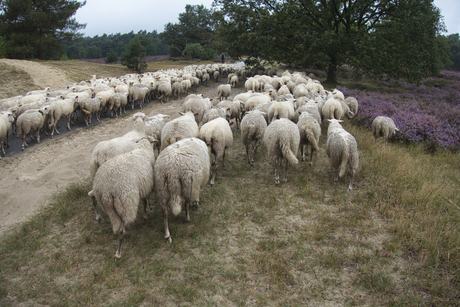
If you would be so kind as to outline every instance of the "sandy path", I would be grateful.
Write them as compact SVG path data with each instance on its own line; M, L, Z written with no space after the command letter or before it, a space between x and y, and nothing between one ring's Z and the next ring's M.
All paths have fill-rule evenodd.
M87 179L89 175L89 161L93 149L98 142L120 136L131 130L132 121L124 119L114 119L86 129L81 130L67 137L52 139L43 135L41 144L34 144L26 152L10 157L5 157L0 160L0 236L16 223L25 221L50 200L53 194L65 188L72 183ZM61 88L66 85L71 84L70 80L66 80L63 72L32 61L9 60L1 59L9 65L15 65L30 74L34 79L37 85L44 87L49 86L53 89ZM171 115L170 119L179 116L178 111L184 99L182 98L162 104L157 101L151 102L140 111L150 116L160 113ZM207 87L200 86L198 90L205 97L215 97L217 93L216 89L219 83L209 82ZM220 83L227 81L223 79Z

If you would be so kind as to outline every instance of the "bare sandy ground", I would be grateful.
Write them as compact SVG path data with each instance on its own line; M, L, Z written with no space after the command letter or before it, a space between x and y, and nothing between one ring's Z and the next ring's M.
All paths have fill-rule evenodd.
M93 149L98 142L120 136L131 130L132 121L117 118L88 129L83 129L64 138L54 139L44 136L41 143L34 145L32 150L10 157L5 157L0 160L0 235L9 230L14 224L25 221L42 207L48 203L54 193L65 188L70 184L82 180L86 180L89 176L89 161ZM28 73L39 87L51 87L52 90L59 89L74 82L67 79L64 72L36 62L26 61L1 59L0 61L10 65L14 65ZM177 112L184 99L182 98L162 104L155 100L141 110L149 117L159 113L171 115L171 119L179 116ZM198 92L203 93L204 97L216 97L218 84L209 81L208 87L199 86Z

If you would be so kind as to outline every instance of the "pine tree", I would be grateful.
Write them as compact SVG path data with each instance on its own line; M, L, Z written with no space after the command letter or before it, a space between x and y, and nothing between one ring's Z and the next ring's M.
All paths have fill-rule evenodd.
M145 49L142 45L138 37L134 37L127 46L126 51L122 54L121 59L121 64L140 73L145 71L148 66L144 58L146 53Z

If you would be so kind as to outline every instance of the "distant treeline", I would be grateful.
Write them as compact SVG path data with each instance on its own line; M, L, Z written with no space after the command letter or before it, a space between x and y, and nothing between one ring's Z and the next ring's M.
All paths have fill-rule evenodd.
M117 33L108 35L104 33L102 36L84 37L80 42L69 45L66 46L66 54L69 59L89 59L106 58L109 53L114 53L119 58L126 49L127 46L134 37L138 36L144 49L145 48L147 56L166 55L168 54L168 45L161 43L159 36L156 30L149 32L142 30L136 34L132 31L128 33L124 34Z

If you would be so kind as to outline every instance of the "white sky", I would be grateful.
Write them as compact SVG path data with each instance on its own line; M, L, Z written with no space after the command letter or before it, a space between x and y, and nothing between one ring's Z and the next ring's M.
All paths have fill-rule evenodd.
M185 12L185 8L186 4L197 5L203 5L210 10L213 0L167 0L163 1L139 0L113 0L109 1L103 0L87 0L86 5L79 9L74 17L80 23L87 23L86 28L80 32L87 36L93 37L97 35L122 33L121 34L132 32L136 33L140 30L145 30L149 32L156 29L158 33L164 32L164 27L168 22L177 23L179 14ZM440 8L448 31L446 35L456 33L460 33L460 0L434 0L434 4Z

